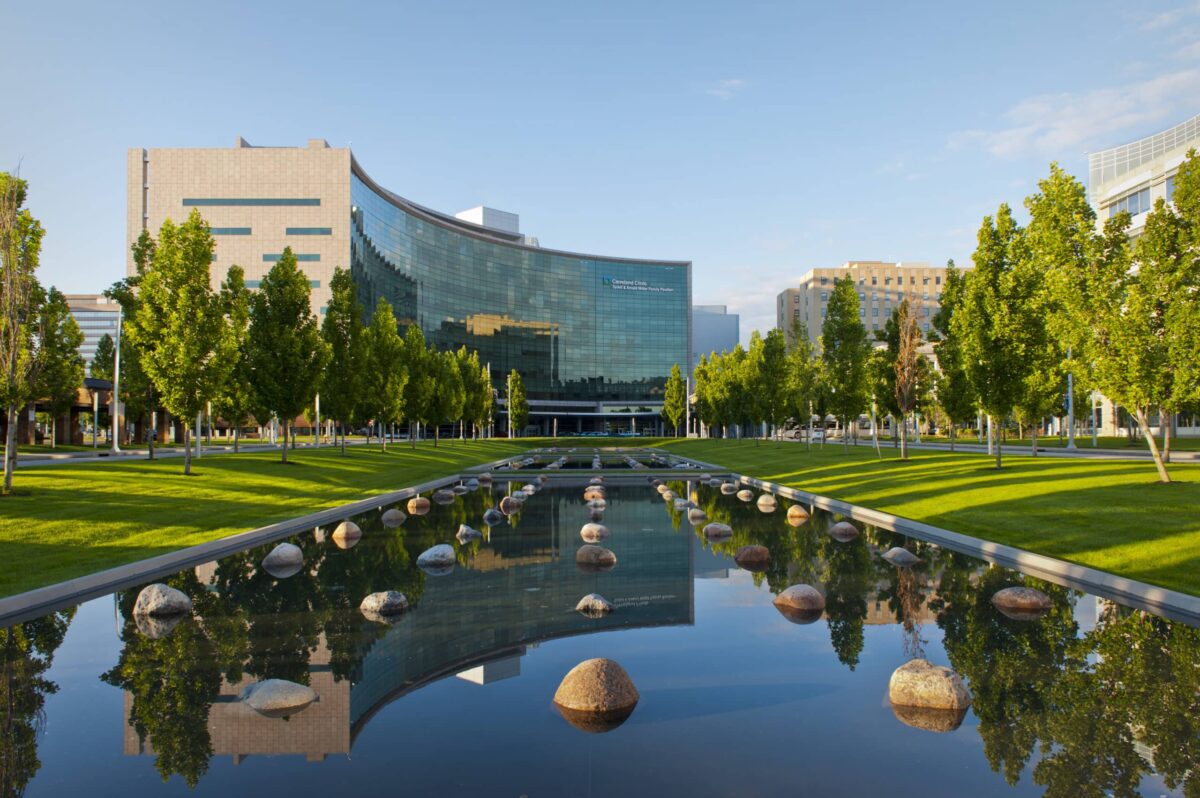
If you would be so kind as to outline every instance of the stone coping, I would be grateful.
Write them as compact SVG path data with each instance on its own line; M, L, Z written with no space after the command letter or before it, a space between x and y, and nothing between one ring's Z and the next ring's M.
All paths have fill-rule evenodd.
M398 503L419 494L453 484L469 475L455 473L435 480L353 502L153 557L0 599L0 627L37 618L49 612L143 583L256 546L291 536L313 528L332 524L381 506Z
M1200 597L1152 585L1073 563L950 531L928 524L743 475L739 480L744 484L866 523L913 537L1073 589L1082 590L1099 597L1116 601L1124 605L1192 625L1200 625Z

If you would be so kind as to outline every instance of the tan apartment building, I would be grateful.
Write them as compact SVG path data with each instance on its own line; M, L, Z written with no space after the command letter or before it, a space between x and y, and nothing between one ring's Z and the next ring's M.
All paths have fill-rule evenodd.
M915 262L848 261L838 268L812 268L801 277L798 288L787 288L777 296L777 327L789 335L796 320L805 324L810 340L819 345L821 330L835 280L851 278L859 295L860 317L869 334L884 328L893 311L907 297L916 312L919 325L923 333L928 333L939 306L946 275L946 267L933 267L926 263Z
M130 148L127 163L127 274L135 273L130 247L145 228L156 236L166 218L181 223L193 209L198 210L211 228L217 247L211 276L215 289L233 264L243 267L248 287L255 288L289 245L312 286L312 307L315 313L328 304L330 279L335 267L349 268L350 248L349 226L351 151L347 148L332 148L322 139L309 140L307 147L253 147L240 137L233 148Z

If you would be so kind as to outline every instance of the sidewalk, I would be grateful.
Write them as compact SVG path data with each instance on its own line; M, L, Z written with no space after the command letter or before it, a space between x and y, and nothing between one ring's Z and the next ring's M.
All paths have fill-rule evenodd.
M1133 447L1126 449L1118 449L1092 448L1089 441L1077 439L1077 449L1071 450L1055 447L1038 448L1036 456L1110 460L1140 459L1148 460L1152 459L1148 449ZM1200 462L1200 452L1172 451L1170 463L1187 463ZM986 444L960 442L956 440L954 451L960 452L988 454ZM924 442L918 443L909 441L909 449L939 451L950 451L950 444L941 442L932 443ZM1001 453L1006 456L1032 456L1030 445L1004 445ZM894 448L898 451L898 446L893 447L893 439L881 437L879 441L880 448ZM859 438L858 442L851 441L852 445L874 447L871 438ZM841 445L841 439L827 440L827 445Z
M148 459L149 453L148 447L122 448L119 453L113 453L109 448L99 447L93 451L86 451L23 453L18 453L18 467L57 465L68 463L118 462L133 459ZM244 453L260 451L279 450L282 445L256 442L240 444L239 451ZM201 447L201 460L205 456L219 454L234 453L233 444L220 444ZM155 459L183 458L182 447L155 447ZM297 442L296 449L310 449L316 447L311 441ZM364 445L365 440L347 440L347 446ZM340 447L340 443L325 442L321 444L320 448ZM193 458L197 457L193 447Z

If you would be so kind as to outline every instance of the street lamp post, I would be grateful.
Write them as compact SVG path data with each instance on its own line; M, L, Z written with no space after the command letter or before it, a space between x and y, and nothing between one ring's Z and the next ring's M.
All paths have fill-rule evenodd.
M120 402L119 398L121 334L123 323L123 308L119 307L118 312L114 358L114 366L112 390L112 401L111 425L112 431L111 450L115 455L120 453L118 432L119 428Z
M1067 402L1068 424L1068 437L1066 447L1067 450L1075 450L1076 448L1074 433L1074 402L1073 375L1071 371L1068 371L1067 378ZM1068 347L1067 359L1070 360L1072 356L1072 348Z

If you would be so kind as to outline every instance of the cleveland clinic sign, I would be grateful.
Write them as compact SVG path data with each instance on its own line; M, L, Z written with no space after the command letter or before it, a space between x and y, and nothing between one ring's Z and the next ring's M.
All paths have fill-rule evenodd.
M602 279L603 284L610 287L614 290L648 292L671 293L675 291L675 287L653 286L642 280L628 280L613 278L605 275Z

